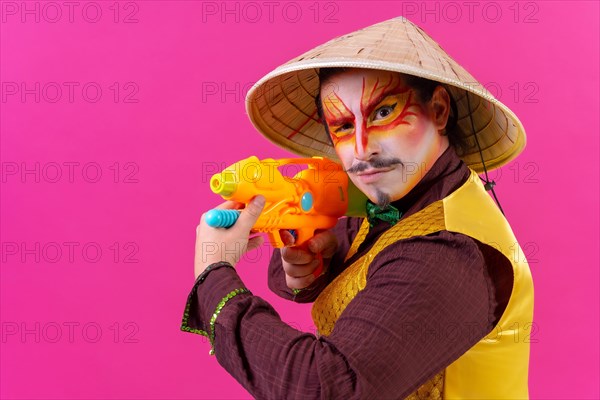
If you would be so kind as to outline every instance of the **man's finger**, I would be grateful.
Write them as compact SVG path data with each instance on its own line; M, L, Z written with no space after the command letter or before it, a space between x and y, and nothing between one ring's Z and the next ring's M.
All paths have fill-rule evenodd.
M279 231L281 239L285 246L291 246L295 243L295 239L293 235L287 230L284 229Z
M286 275L286 285L291 289L302 289L308 287L316 279L312 274L309 274L308 276L300 278L296 278Z
M248 252L260 247L264 242L264 240L263 236L259 235L254 237L253 237L248 240L247 250Z
M307 250L295 247L285 247L281 249L282 258L287 262L291 264L306 264L314 260L314 255L310 254Z
M308 241L308 249L314 253L321 253L323 257L327 258L332 257L337 249L337 240L333 232L329 231L325 231L316 235Z
M263 195L258 195L252 199L246 207L241 211L238 219L235 224L236 227L249 231L250 231L255 224L259 217L265 205L265 199Z
M320 260L316 259L304 265L294 264L284 264L283 266L285 274L291 277L296 278L300 278L308 276L312 274L319 264Z

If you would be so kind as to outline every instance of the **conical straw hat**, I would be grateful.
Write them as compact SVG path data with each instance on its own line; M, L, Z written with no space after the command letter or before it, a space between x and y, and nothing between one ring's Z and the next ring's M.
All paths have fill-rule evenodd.
M257 82L249 91L246 97L246 110L253 124L260 132L277 145L301 156L323 156L337 160L337 156L324 128L318 118L315 102L319 87L318 72L320 68L337 67L364 68L394 71L433 80L444 84L456 102L458 114L457 126L467 146L457 152L467 165L479 172L484 171L469 116L472 114L476 135L488 170L500 167L517 156L525 148L526 138L522 124L510 109L495 98L473 77L452 58L424 31L404 17L397 17L336 38L307 52L275 69ZM467 103L467 91L469 95L470 108Z

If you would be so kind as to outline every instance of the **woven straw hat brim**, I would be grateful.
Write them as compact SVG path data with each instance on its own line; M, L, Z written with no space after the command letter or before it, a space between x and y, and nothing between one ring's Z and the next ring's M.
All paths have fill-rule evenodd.
M516 157L525 148L526 138L523 126L514 113L498 100L454 60L432 39L418 27L403 17L398 17L334 39L309 51L279 67L262 78L251 88L246 97L246 109L252 123L264 136L277 145L301 156L321 156L338 159L322 123L318 119L315 99L319 89L318 72L320 68L342 67L387 70L416 76L440 82L446 87L456 102L458 115L457 127L465 143L465 147L457 150L460 157L472 168L479 172L484 171L475 137L475 133L488 170L500 167ZM475 129L474 135L469 116L472 116Z

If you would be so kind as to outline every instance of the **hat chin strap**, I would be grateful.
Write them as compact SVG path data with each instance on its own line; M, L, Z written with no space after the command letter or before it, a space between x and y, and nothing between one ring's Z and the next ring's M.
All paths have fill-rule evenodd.
M472 117L472 112L469 112L469 115L473 132L478 149L483 167L485 176L485 179L481 178L485 183L484 187L486 191L491 191L495 201L503 215L506 216L501 206L494 189L496 182L492 180L490 181L482 152L478 138L477 133L476 135L474 123ZM467 104L469 111L471 110L470 103L469 95L469 91L465 91L467 99Z

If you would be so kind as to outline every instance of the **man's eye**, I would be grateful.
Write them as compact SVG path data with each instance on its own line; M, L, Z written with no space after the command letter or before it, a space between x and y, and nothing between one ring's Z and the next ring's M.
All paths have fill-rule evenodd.
M346 123L336 129L335 130L336 133L343 132L349 130L353 128L353 125L350 123Z
M373 120L376 120L383 119L389 116L397 105L397 103L396 103L392 105L383 106L377 109L375 112Z

